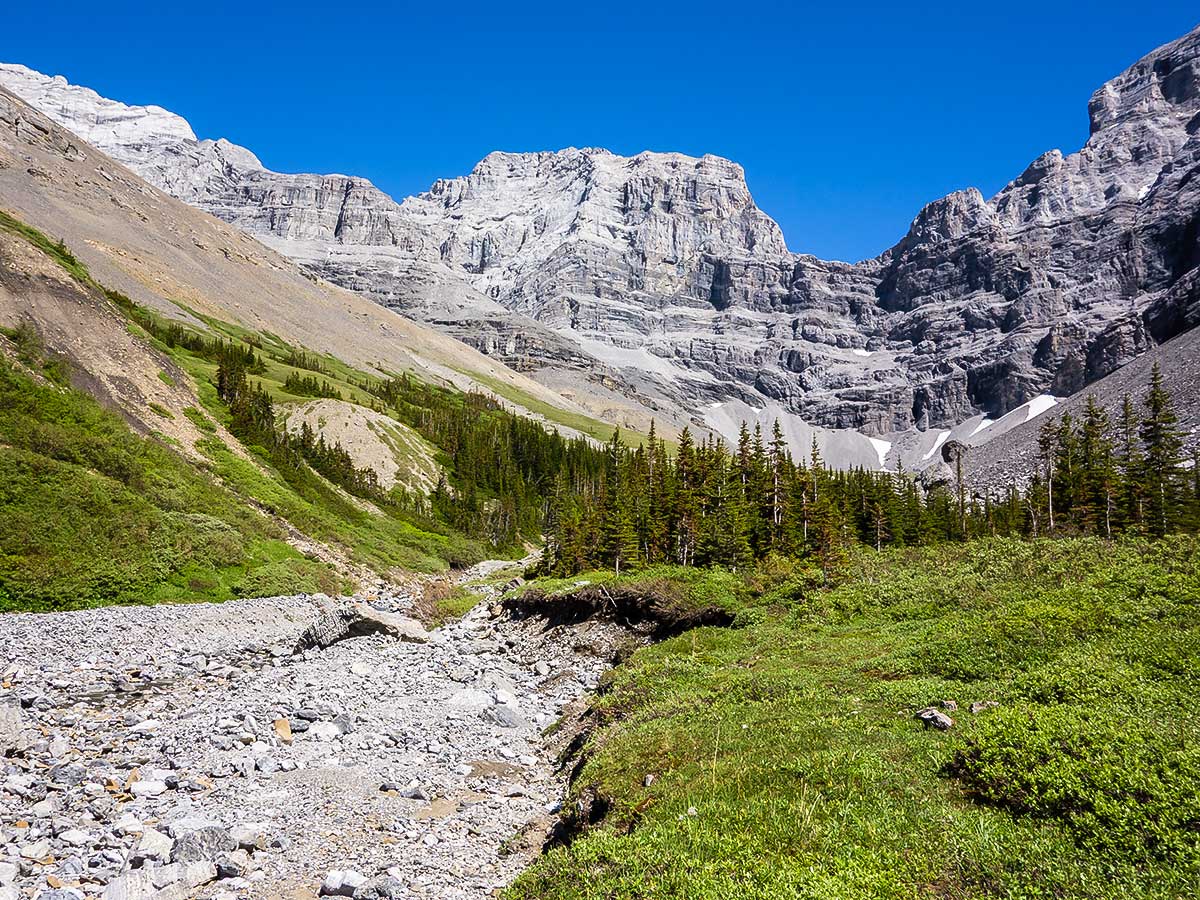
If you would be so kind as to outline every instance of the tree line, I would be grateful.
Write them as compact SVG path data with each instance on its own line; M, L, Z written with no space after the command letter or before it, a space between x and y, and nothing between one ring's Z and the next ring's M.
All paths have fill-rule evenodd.
M549 490L560 473L581 482L597 479L603 468L604 451L581 438L567 439L531 420L505 411L495 399L481 393L460 393L426 384L405 374L385 381L366 379L351 382L374 399L373 408L409 425L437 448L444 472L429 499L410 495L401 485L384 492L373 469L357 467L340 443L329 443L305 423L293 434L277 425L274 405L268 392L249 375L247 349L222 342L217 348L216 392L230 410L230 432L248 445L264 448L276 469L296 487L309 478L310 468L347 492L369 500L393 514L412 514L433 520L502 550L519 547L523 541L539 541L549 508ZM315 383L317 379L292 373L284 387L295 394L298 380Z
M1081 418L1066 413L1041 425L1038 438L1040 468L1027 489L1028 529L1032 534L1067 531L1111 537L1116 532L1135 531L1160 536L1176 530L1195 530L1200 512L1200 444L1186 450L1171 397L1156 363L1152 371L1149 388L1140 409L1127 394L1115 416L1099 404L1094 396L1089 397Z
M1115 424L1093 396L1079 421L1068 415L1046 421L1039 434L1040 468L1024 491L1014 484L1000 494L972 492L964 479L923 489L908 473L831 469L820 456L815 440L807 459L792 459L777 421L769 437L743 426L734 449L714 437L698 443L686 428L673 457L652 429L648 442L629 450L616 435L607 445L601 471L558 473L547 515L543 572L562 576L593 568L625 569L654 564L744 566L771 553L817 556L825 562L837 559L852 541L875 546L913 545L991 535L1097 534L1105 536L1131 531L1156 535L1200 526L1200 467L1196 448L1187 455L1171 399L1156 366L1140 409L1127 396Z
M249 346L219 338L209 338L179 323L165 320L150 310L136 303L120 291L104 288L105 295L139 326L155 339L170 348L181 347L193 354L211 362L235 361L242 371L252 374L263 374L266 370L266 364L252 348L257 345L251 336L244 337L243 342Z
M296 372L292 372L287 375L283 386L285 390L297 396L304 396L342 400L342 393L325 380L310 376L301 375Z
M382 381L368 379L354 384L378 400L377 409L410 426L441 451L445 471L428 501L432 515L469 536L484 539L497 548L512 548L524 541L539 541L549 512L551 491L558 476L584 485L601 477L605 458L603 450L580 438L567 438L530 419L508 412L494 398L479 392L460 393L433 386L405 374Z

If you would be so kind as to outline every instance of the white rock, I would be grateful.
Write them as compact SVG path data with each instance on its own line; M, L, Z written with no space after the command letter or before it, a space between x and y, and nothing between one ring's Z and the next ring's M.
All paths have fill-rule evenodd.
M167 786L165 782L157 780L140 780L134 782L130 787L130 792L134 797L141 798L150 798L159 796L167 791Z
M321 742L327 742L335 740L343 736L344 732L341 726L333 722L314 722L306 733Z
M354 891L367 880L365 876L350 870L332 870L325 877L322 882L319 893L323 896L353 896Z
M50 855L51 845L47 839L42 839L32 843L21 845L19 849L20 854L24 859L37 860L44 859Z
M144 862L149 860L164 863L168 862L175 842L171 837L153 828L148 828L141 835L137 841L130 855L130 860Z
M475 688L464 688L451 695L447 702L451 706L456 708L481 710L493 704L493 698L489 693Z
M77 847L87 846L93 842L94 838L86 832L76 829L71 829L58 834L58 840L70 846Z

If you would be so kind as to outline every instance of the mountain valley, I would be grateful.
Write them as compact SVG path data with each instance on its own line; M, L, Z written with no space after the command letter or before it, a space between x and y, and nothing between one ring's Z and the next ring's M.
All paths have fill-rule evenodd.
M489 153L468 173L395 199L359 175L272 172L250 148L200 137L184 117L155 105L132 105L14 62L0 64L0 900L729 900L1175 900L1200 895L1200 381L1200 26L1101 84L1087 106L1091 136L1077 152L1047 151L991 198L969 187L927 204L889 250L852 263L797 252L752 195L742 166L721 156L579 148ZM321 70L341 90L399 98L412 10L371 9L372 33L351 30L353 3L312 29L290 8L253 40L290 90L303 82L267 50L299 51L336 33L354 56L386 42L387 83L367 84L355 68ZM69 53L137 22L186 65L196 54L163 24L105 8L88 32L54 33ZM463 46L513 56L519 36L463 14L437 63L466 69ZM201 68L215 64L214 34L247 55L251 32L214 15L194 16ZM756 72L770 69L728 39L721 50ZM587 9L581 42L608 11ZM669 80L691 90L692 67Z

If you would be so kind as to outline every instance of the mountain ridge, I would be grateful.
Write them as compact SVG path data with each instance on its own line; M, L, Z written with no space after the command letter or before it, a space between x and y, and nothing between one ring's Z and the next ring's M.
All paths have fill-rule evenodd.
M431 324L587 405L607 390L628 404L617 412L643 422L656 416L721 431L730 402L846 447L844 462L876 466L874 438L897 448L890 462L920 463L938 431L1002 416L1043 394L1067 397L1185 328L1194 294L1183 277L1200 262L1197 222L1200 200L1189 176L1200 158L1200 28L1144 57L1099 88L1089 101L1090 137L1076 153L1045 152L989 200L971 187L927 203L897 244L873 259L844 264L790 251L777 224L754 203L740 165L720 157L647 152L624 158L601 148L489 154L466 176L437 180L428 191L397 202L365 179L349 176L281 175L227 142L182 139L166 150L136 138L113 137L149 181L249 232L314 274ZM23 69L23 88L34 102L90 123L90 110L56 99L71 86ZM0 66L0 81L12 82L15 66Z

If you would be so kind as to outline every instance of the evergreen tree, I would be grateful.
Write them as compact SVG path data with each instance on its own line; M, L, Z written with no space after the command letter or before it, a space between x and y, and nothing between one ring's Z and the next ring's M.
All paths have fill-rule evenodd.
M1127 529L1141 529L1144 519L1144 489L1141 481L1143 465L1139 432L1140 425L1132 398L1127 393L1123 399L1118 435L1116 455L1120 486L1120 524Z
M1095 395L1089 395L1079 435L1080 467L1080 494L1079 503L1081 524L1085 530L1111 537L1113 532L1113 517L1118 486L1113 444L1110 435L1110 424L1107 412L1100 406Z
M1060 429L1058 423L1052 419L1047 419L1039 429L1038 438L1039 457L1042 463L1041 481L1044 488L1047 530L1051 532L1055 531L1055 506L1054 487L1056 476L1056 465L1059 458L1059 447Z
M1145 412L1140 429L1144 455L1141 482L1146 498L1147 525L1153 535L1162 536L1178 522L1181 481L1182 440L1177 427L1177 419L1171 398L1165 388L1159 366L1156 362L1152 371L1150 387L1144 402Z

